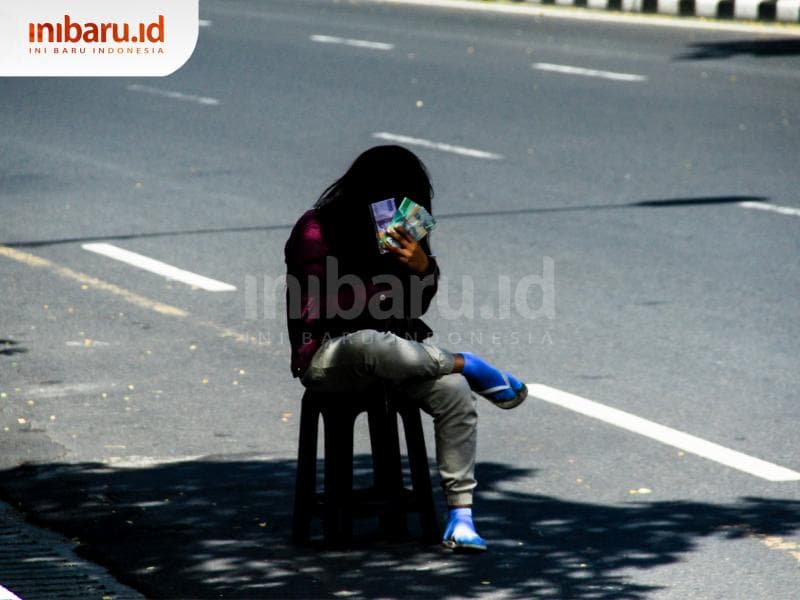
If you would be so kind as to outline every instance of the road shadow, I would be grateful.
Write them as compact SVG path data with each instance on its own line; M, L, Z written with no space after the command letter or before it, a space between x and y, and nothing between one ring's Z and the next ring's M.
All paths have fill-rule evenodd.
M75 237L14 242L0 242L3 246L21 248L33 248L49 246L94 242L121 241L137 239L148 239L166 237L174 237L190 235L205 235L225 233L237 233L266 232L278 230L289 230L294 226L291 224L278 224L274 225L264 225L218 228L208 228L188 230L178 230L155 232L146 232L92 236L86 237Z
M695 60L726 59L742 55L748 55L760 58L800 55L800 39L794 38L779 39L735 41L725 42L707 42L690 44L685 53L677 56L675 60Z
M490 551L478 556L455 555L439 547L426 547L414 542L386 543L373 538L378 524L361 522L354 547L348 552L325 551L316 546L294 547L289 543L295 462L236 455L138 468L116 468L96 463L25 466L0 472L0 494L23 509L31 520L79 541L81 554L109 568L117 578L152 598L320 598L340 596L396 598L493 596L509 598L545 597L593 600L646 599L656 588L635 581L635 572L679 562L704 539L791 535L800 528L800 501L747 498L728 504L693 502L643 502L608 505L578 502L518 491L534 471L494 462L479 467L480 492L476 500L479 530L490 542ZM361 476L368 459L360 455L356 465Z
M485 217L572 212L616 210L636 208L655 208L688 207L716 205L737 204L741 202L766 202L769 198L760 196L735 195L727 196L709 196L656 199L614 204L588 205L580 205L556 207L535 207L519 209L449 213L441 213L436 215L437 220L444 220L452 218L466 218Z
M13 356L19 354L27 353L29 351L27 349L19 345L19 343L13 340L7 339L0 339L0 356Z
M660 199L614 204L562 206L558 207L534 207L508 210L436 213L437 220L455 218L472 218L492 216L553 213L610 210L650 207L699 206L721 204L733 204L746 201L766 202L769 198L758 196L733 195L729 196L718 196ZM9 242L0 242L4 246L15 248L31 248L92 242L105 242L193 235L205 235L223 233L241 233L291 230L294 224L275 224L225 228L216 228L121 234Z

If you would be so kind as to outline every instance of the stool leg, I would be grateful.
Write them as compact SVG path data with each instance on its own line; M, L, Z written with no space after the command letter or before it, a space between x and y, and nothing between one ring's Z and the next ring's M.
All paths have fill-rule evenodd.
M441 542L441 532L436 514L436 510L433 496L423 430L418 407L412 405L399 408L403 422L407 446L409 463L411 474L414 497L419 511L424 540L430 544Z
M385 535L391 538L400 538L407 537L407 519L403 504L403 478L397 426L397 413L389 407L384 399L368 411L368 415L376 491L386 508L380 515L381 527Z
M310 523L314 515L314 506L316 502L316 470L319 411L312 401L304 397L301 406L301 412L298 451L292 532L293 542L298 543L308 543L310 536Z
M323 528L326 545L337 547L349 545L352 533L352 497L353 475L353 432L356 415L345 412L341 414L334 410L323 413L325 421L325 502L323 520Z

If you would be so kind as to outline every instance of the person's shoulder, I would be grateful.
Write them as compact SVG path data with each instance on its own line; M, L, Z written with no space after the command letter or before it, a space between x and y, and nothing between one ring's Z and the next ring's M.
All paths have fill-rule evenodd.
M312 208L304 213L296 223L293 233L304 243L325 243L323 229L318 211Z
M295 255L300 254L307 256L311 254L320 254L324 255L327 251L327 244L324 237L322 225L317 210L312 208L307 211L298 219L293 228L286 247L287 255L291 254Z
M321 231L319 215L317 209L311 208L301 215L293 227L293 233L297 232L302 233L310 230Z

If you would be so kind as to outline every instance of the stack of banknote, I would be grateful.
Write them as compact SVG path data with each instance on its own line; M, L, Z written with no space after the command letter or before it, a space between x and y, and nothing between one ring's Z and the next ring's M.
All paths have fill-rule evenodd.
M383 253L387 252L386 247L391 246L398 247L398 243L388 235L389 231L401 226L416 240L420 240L436 227L436 220L426 209L405 196L398 208L393 213L390 220L388 216L387 209L394 204L393 198L372 205L373 215L375 219L379 249Z
M401 226L417 241L421 240L426 234L436 228L437 223L435 219L425 208L406 197L405 197L393 217L389 227L391 229Z

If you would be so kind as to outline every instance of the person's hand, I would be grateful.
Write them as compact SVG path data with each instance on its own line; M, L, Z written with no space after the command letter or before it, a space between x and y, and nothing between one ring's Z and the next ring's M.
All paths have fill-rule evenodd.
M406 265L413 271L420 273L424 273L429 268L429 258L421 246L401 225L396 228L387 230L387 234L396 241L399 247L387 244L385 248L391 253L402 263Z

